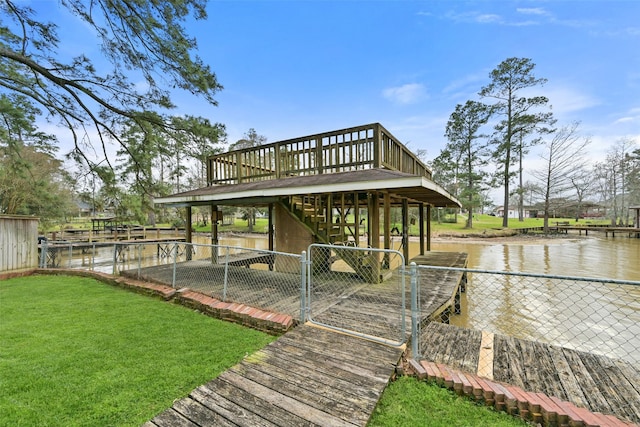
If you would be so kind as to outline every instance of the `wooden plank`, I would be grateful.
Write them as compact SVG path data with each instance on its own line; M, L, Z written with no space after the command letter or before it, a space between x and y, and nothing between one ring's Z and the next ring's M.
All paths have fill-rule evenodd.
M479 353L479 358L477 366L477 374L482 377L493 379L494 348L494 334L486 331L482 331L482 335Z
M579 368L570 363L565 354L565 351L571 351L554 346L550 346L549 350L554 367L558 375L558 379L565 392L566 399L580 406L588 406L589 403L578 380L573 370Z
M199 427L199 425L189 420L173 409L168 409L170 410L165 411L153 418L151 422L155 425L159 427Z
M589 410L607 413L612 413L613 410L607 399L603 394L598 385L599 378L593 375L592 368L584 363L583 357L583 353L567 349L563 350L568 362L572 369L572 371L578 382L588 403Z
M243 363L229 370L247 379L299 401L320 410L329 410L332 414L352 423L365 425L376 404L382 389L376 395L369 398L362 394L358 399L356 392L360 387L360 383L353 383L351 389L353 393L347 398L342 390L313 378L303 372L299 375L292 371L262 364Z
M254 399L251 394L243 394L226 388L224 383L218 385L218 381L213 381L205 385L199 387L190 393L190 397L201 404L206 407L219 416L232 421L236 425L244 427L257 427L261 426L270 427L277 425L253 411L257 410L270 418L278 416L274 407L272 411L265 408L259 400ZM245 408L234 401L226 398L230 396L237 399L242 398L245 405L251 405L251 408ZM227 397L217 392L219 388L222 393L227 393Z
M390 362L387 367L379 363L375 364L371 364L365 356L354 363L326 353L328 351L330 354L330 348L321 353L319 346L312 349L307 349L285 344L270 346L275 350L282 351L286 351L299 357L313 361L317 364L323 363L341 369L348 371L361 376L369 376L377 381L387 383L394 369Z
M342 426L346 427L348 426L359 425L344 420L329 413L315 408L297 400L262 385L249 380L230 371L226 371L218 377L221 380L227 382L237 388L245 391L267 402L272 405L283 409L287 412L317 425L330 425L338 427ZM331 407L326 409L331 412Z
M272 353L264 350L259 359L260 363L255 363L254 368L261 370L269 370L268 373L280 377L280 371L286 373L288 381L299 381L303 383L308 380L328 385L336 391L344 393L343 400L352 400L351 394L357 402L363 397L375 398L386 384L368 377L360 376L334 366L329 366L325 364L318 364L313 361L302 360L282 353ZM254 358L250 356L244 362L252 362ZM354 390L353 384L359 384L358 390Z
M585 394L589 399L598 398L591 400L591 410L598 412L609 412L601 407L607 405L611 408L610 412L624 417L632 416L634 411L627 399L624 390L619 390L606 373L605 369L600 360L596 355L583 352L576 352L579 356L586 370L593 379L595 387L594 389L585 389Z
M521 350L520 354L523 356L522 368L525 376L523 380L525 390L539 392L543 392L549 395L556 396L562 399L567 399L566 393L561 383L551 355L549 352L549 346L543 343L526 340L516 340Z
M215 412L189 397L174 402L173 409L184 417L198 425L210 425L215 424L216 426L229 427L237 426L233 422L225 418L221 415Z
M526 379L522 365L523 359L517 342L514 338L500 335L494 337L494 379L510 384L523 387Z

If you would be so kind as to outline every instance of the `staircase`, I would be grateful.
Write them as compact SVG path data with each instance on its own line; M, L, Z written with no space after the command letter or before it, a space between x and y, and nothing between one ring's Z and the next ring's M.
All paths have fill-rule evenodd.
M355 251L347 249L341 249L340 246L351 247L359 246L361 220L359 216L359 204L354 202L357 196L350 197L343 195L336 197L329 195L317 195L291 196L281 204L312 233L316 242L336 246L333 250L335 256L328 255L328 261L329 266L338 259L342 260L354 270L357 275L367 282L377 283L381 280L377 257L369 251Z

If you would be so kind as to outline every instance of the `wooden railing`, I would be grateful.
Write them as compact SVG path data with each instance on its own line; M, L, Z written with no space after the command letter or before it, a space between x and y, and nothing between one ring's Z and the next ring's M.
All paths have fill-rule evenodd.
M425 165L409 150L378 123L366 125L293 139L260 146L236 150L212 156L208 160L208 185L231 184L283 178L289 176L300 176L342 172L376 168L383 168L431 178L431 170Z

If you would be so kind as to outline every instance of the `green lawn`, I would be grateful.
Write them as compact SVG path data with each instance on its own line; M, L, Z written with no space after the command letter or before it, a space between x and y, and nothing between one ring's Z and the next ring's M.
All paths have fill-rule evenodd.
M475 426L510 427L520 427L530 425L526 422L502 412L498 412L488 407L479 405L464 397L458 396L452 392L439 386L415 379L411 377L402 377L388 386L379 402L367 427L403 427L423 426L436 427Z
M109 286L88 278L52 276L33 276L0 282L0 426L137 426L170 406L173 401L237 363L247 354L256 351L275 338L263 333L202 315L183 307Z

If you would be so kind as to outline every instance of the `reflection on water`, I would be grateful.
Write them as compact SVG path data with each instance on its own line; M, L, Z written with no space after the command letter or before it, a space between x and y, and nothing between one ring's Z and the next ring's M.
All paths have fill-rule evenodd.
M453 324L547 342L623 358L640 362L640 286L616 285L608 283L532 278L474 273L470 278L468 290L462 300L463 314L450 318ZM621 238L617 237L542 241L520 244L511 243L475 244L452 242L438 242L433 244L433 250L468 252L469 256L469 267L484 270L534 273L556 276L572 276L605 279L640 281L640 239Z
M457 251L469 253L469 267L490 270L587 277L640 281L640 239L622 237L612 238L595 238L552 240L548 242L523 243L491 243L490 238L486 244L458 242L434 242L431 247L435 251Z

